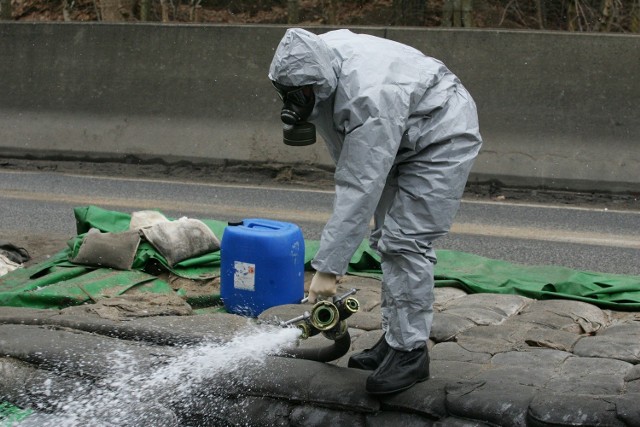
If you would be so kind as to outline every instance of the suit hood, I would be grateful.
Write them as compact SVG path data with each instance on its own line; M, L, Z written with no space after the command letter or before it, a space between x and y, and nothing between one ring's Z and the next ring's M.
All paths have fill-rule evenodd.
M287 30L277 48L269 69L269 79L288 86L296 86L313 85L317 100L327 100L337 88L337 74L333 66L337 67L337 60L325 42L317 35L299 28L295 28Z

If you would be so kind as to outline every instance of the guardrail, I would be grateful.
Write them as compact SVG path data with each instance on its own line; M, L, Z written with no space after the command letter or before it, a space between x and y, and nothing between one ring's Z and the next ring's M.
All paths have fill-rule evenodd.
M0 156L32 156L46 158L118 159L135 156L145 160L216 162L221 161L307 163L330 166L332 162L322 143L297 149L282 145L278 100L267 79L268 65L286 26L259 26L73 23L0 23ZM472 172L472 180L498 180L510 185L619 192L640 191L640 80L640 36L491 30L356 27L351 29L407 43L445 62L462 80L476 100L485 144ZM323 32L332 29L313 27L310 31Z

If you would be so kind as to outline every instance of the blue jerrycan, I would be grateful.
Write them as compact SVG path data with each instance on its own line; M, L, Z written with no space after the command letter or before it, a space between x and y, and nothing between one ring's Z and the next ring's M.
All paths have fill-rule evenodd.
M304 267L305 255L303 235L299 227L295 224L265 219L253 218L243 220L240 224L230 225L225 228L221 241L221 297L226 310L231 313L255 317L268 308L279 305L299 303L304 298Z

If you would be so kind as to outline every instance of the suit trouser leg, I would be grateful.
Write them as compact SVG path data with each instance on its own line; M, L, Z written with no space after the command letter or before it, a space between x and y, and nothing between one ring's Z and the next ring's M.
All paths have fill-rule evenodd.
M429 337L433 317L435 252L431 243L449 231L458 208L471 167L480 147L480 141L461 137L439 143L434 143L414 158L395 167L378 206L375 217L376 228L372 234L372 240L381 256L383 276L382 291L382 313L387 342L390 346L399 350L410 350L424 346Z

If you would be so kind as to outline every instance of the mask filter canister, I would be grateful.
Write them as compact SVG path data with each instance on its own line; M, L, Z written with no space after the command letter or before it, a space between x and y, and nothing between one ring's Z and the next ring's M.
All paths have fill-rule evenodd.
M300 122L294 125L284 124L283 127L283 143L290 146L305 146L314 144L316 141L316 133L315 126L309 122Z
M306 146L316 143L316 134L315 126L311 123L306 121L313 111L315 103L315 96L311 85L301 86L286 86L272 80L273 85L284 104L281 111L281 119L283 123L283 143L290 146Z

